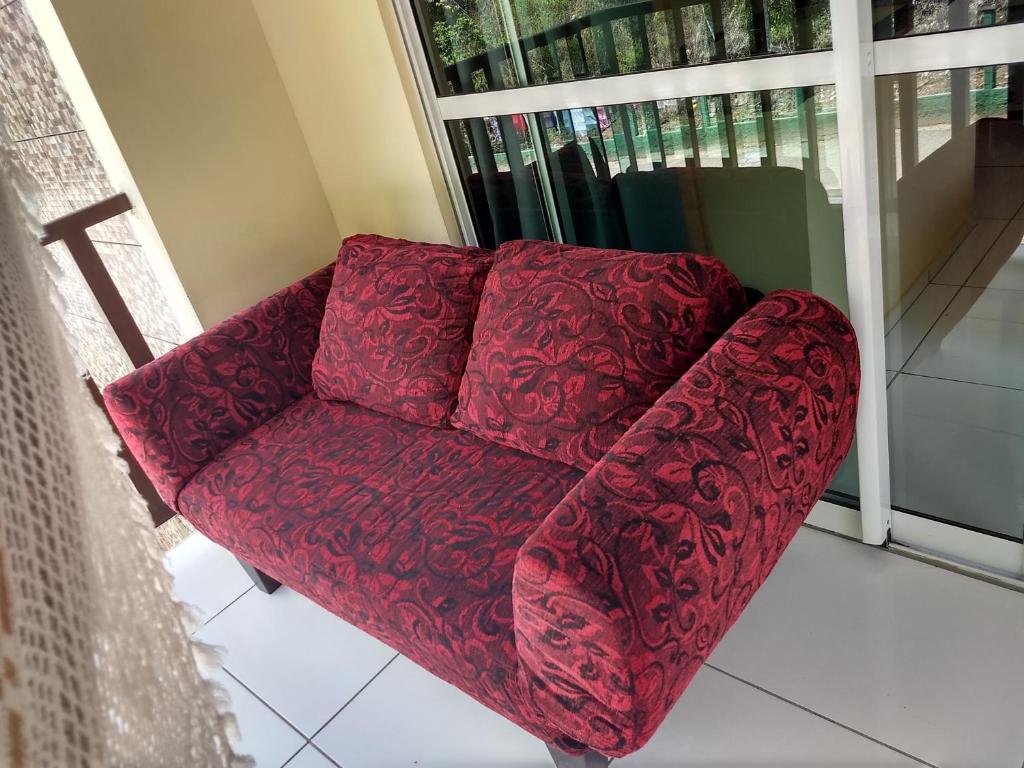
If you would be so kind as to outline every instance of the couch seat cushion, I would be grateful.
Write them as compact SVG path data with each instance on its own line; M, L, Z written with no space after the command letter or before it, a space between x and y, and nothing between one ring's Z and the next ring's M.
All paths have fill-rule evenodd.
M742 288L730 272L714 258L682 253L657 254L581 247L541 241L509 241L500 247L485 287L453 423L480 436L546 458L588 469L605 454L623 433L693 364L746 308Z
M457 398L458 387L465 365L482 288L493 258L490 250L418 243L372 235L359 235L345 239L339 254L321 328L320 343L313 365L313 386L320 398L349 401L420 424L446 427Z
M344 619L366 630L435 674L542 737L551 738L520 698L511 604L512 574L518 547L582 476L577 469L539 459L477 438L465 432L420 426L348 403L327 402L308 395L221 454L191 480L178 497L181 512L207 536Z

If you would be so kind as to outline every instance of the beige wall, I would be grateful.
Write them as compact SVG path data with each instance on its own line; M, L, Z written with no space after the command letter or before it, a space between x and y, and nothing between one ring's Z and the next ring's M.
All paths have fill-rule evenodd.
M331 208L340 236L366 231L428 241L456 241L459 235L440 171L388 0L311 0L295 3L278 0L252 0L297 116Z
M53 7L160 235L175 270L203 325L208 326L331 260L337 248L338 234L328 201L251 0L52 0ZM336 3L350 11L353 0Z
M940 256L951 254L959 239L958 233L969 223L974 208L975 188L976 123L972 123L913 167L904 170L903 176L893 185L896 169L883 160L879 171L888 182L883 188L882 204L884 210L895 211L895 216L886 216L886 241L890 248L885 255L885 308L887 313L898 311L907 295L928 281L928 270Z

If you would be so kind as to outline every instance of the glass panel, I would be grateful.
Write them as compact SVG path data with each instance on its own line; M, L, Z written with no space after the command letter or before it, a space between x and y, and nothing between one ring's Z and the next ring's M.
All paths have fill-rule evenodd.
M445 96L514 87L518 82L497 0L412 0L425 52L430 63L438 95Z
M847 310L842 200L834 87L823 86L573 109L450 124L480 241L490 245L521 236L527 227L543 227L543 172L565 242L655 252L689 251L714 254L730 267L745 286L764 292L783 287L809 289ZM503 149L494 142L504 120L517 130L503 135L521 145L520 195L514 170L503 163ZM855 452L842 468L832 487L838 500L851 501L858 493ZM543 146L538 152L546 161L539 169L527 140L531 123ZM474 142L469 138L473 123L492 140ZM477 148L486 156L481 164Z
M864 2L871 2L874 10L874 38L878 40L927 33L958 30L1019 22L1024 21L1024 0L860 0Z
M552 235L544 210L540 172L547 169L538 168L528 126L529 117L522 115L467 119L448 123L448 131L480 245L492 248L507 240L523 238L551 239Z
M606 0L413 0L440 96L713 62L829 48L832 43L828 0L644 0L629 2ZM516 42L523 69L521 81L517 78L504 20L514 21Z
M1024 536L1024 236L1024 92L1024 62L1007 65L881 77L877 79L884 267L892 503L901 509L1018 540Z

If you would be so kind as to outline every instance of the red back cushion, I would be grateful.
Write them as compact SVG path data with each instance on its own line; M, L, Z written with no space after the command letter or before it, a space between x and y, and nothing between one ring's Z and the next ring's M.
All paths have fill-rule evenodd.
M416 423L447 427L467 358L480 296L494 254L486 249L419 243L373 235L356 235L345 240L340 251L327 301L312 373L314 390L321 399L345 400Z
M480 436L538 456L589 469L614 443L712 344L747 309L742 287L731 273L715 258L683 253L654 254L573 246L539 241L509 241L500 247L486 284L453 424Z

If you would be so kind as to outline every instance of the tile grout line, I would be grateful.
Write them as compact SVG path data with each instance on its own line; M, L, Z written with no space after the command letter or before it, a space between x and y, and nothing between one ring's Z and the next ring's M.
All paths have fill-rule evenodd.
M41 140L51 138L55 138L77 134L85 134L85 129L76 129L45 135L28 137L14 140L15 144ZM1 10L9 6L3 6L0 10Z
M244 596L250 591L255 588L255 585L251 585L240 594L234 598L226 605L203 622L201 626L206 626L214 619L221 615L225 611Z
M142 249L144 247L137 243L128 243L120 241L97 239L89 238L95 244L102 244L119 245L127 247ZM105 221L110 221L114 219L109 219Z
M974 287L967 285L971 278L990 254L992 250L1024 207L1023 203L1011 218L1007 219L989 247L961 283L957 284L940 283L930 279L917 298L900 317L894 325L892 331L900 323L913 306L924 294L929 285L947 285L958 289L939 313L937 318L929 327L918 344L914 348L897 371L898 374L915 375L908 373L905 369L913 357L920 349L926 339L933 331L943 315L966 287ZM935 276L937 277L941 271L968 238L970 234L969 232L960 242ZM942 378L940 377L928 377L932 378Z
M298 751L289 757L286 763L294 758L307 744L311 744L318 751L323 752L311 741L318 735L361 693L401 655L397 653L351 696L326 722L311 735L307 737L297 726L247 685L225 665L221 666L222 671L237 683L285 723L301 737L305 740L303 744ZM331 756L323 753L330 761L335 762Z
M1004 225L1000 230L992 244L968 275L965 278L962 285L966 287L968 283L980 267L982 263L986 260L992 250L999 241L1008 230L1023 206L1018 206L1018 208L1010 218L1006 220Z
M298 749L298 750L291 755L281 764L280 768L284 768L296 758L305 748L309 743L307 739Z
M942 377L901 370L897 372L899 375L918 377L933 380L945 381L969 385L999 389L1014 392L1024 392L1024 389L1010 386L971 381L946 377Z
M930 335L963 288L963 286L959 286L952 296L946 303L939 312L936 318L929 326L919 341L905 358L896 372L898 374L906 373L905 369L909 364L914 355L918 352L929 335ZM924 295L925 291L922 291L918 300ZM933 284L929 282L929 285Z
M280 719L291 729L305 741L299 751L308 743L311 737L307 737L301 730L268 702L260 696L247 685L237 676L228 669L227 666L222 666L221 670L261 703L269 710ZM287 759L290 760L295 756L296 752Z
M985 250L975 265L964 279L963 283L959 285L964 285L976 268L981 263L998 240L1012 219L1005 219L985 217L975 217L975 226L973 226L969 235L960 242L949 257L938 271L936 271L934 277L930 277L927 284L948 285L958 285L957 283L949 283L941 281L937 279L953 259L966 242L969 236L979 229L983 221L1004 222L1003 226L997 233L990 244L989 248Z
M310 740L308 738L306 742L300 750L290 757L287 762L280 767L283 768L287 768L287 764L291 763L307 746L311 748L322 756L333 768L340 768L338 763L315 744Z
M924 286L915 298L900 314L893 324L889 331L884 333L883 337L887 338L903 320L912 308L923 295L929 286L933 284L940 284L929 278L926 282ZM941 265L936 268L935 273L936 277L941 272L956 253L964 244L976 228L978 224L974 224L967 232L957 243L944 260ZM932 265L929 265L926 269L926 274L930 269Z
M396 660L402 655L396 652L395 655L362 686L318 729L309 738L310 743L314 739L346 708L373 682Z
M934 260L926 267L925 274L931 273L933 266L935 276L941 273L975 232L984 218L972 215L970 226L965 233L950 250L947 256L942 259L942 263L936 266ZM934 281L929 275L926 281L925 288Z
M103 320L99 320L73 311L66 311L66 315L95 324L109 327L109 323ZM143 337L150 340L160 341L175 347L180 346L181 342L176 342L157 336L150 334L142 333Z
M1020 288L1006 288L986 286L963 285L959 285L951 283L931 283L928 285L942 286L956 288L969 288L981 291L988 291L1006 293L1024 293L1024 289Z
M761 686L751 682L705 661L703 665L734 680L757 690L823 720L885 748L930 768L941 768L939 766L896 747L823 714L809 708Z

